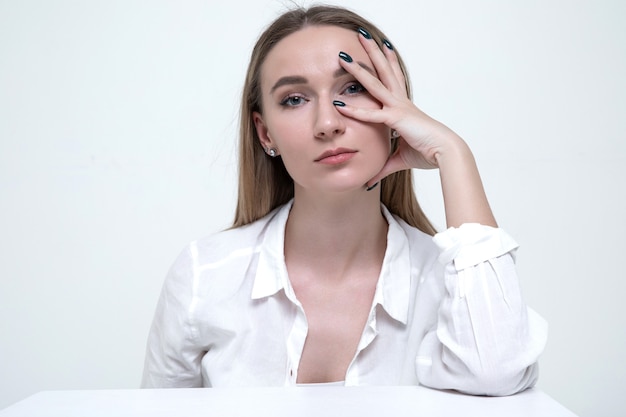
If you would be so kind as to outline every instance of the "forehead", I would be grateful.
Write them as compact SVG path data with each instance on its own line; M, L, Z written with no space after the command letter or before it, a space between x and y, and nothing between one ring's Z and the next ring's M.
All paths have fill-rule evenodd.
M339 67L338 54L341 51L347 52L354 58L369 64L370 60L359 41L357 32L335 26L308 26L289 35L277 43L268 54L261 68L261 83L266 91L267 84L283 76L300 75L308 78L332 73Z

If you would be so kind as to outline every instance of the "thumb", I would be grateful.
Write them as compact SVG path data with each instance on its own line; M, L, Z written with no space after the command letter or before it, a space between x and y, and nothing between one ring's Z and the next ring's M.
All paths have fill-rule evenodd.
M367 182L367 187L370 187L378 182L387 176L393 173L404 170L409 169L405 162L402 158L397 149L389 158L383 167L380 172Z

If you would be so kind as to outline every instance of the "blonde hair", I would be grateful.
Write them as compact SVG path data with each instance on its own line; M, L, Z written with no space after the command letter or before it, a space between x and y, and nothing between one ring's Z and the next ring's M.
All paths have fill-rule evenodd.
M386 38L382 32L370 22L351 11L344 8L333 6L315 6L307 9L299 8L288 11L275 20L261 35L253 49L244 85L240 114L239 171L238 200L233 227L239 227L258 220L277 207L288 202L294 196L294 184L281 159L268 157L261 146L252 117L254 111L262 113L262 94L260 82L261 67L270 50L281 40L291 34L309 25L332 25L356 31L361 27L367 30L380 47ZM419 206L414 192L411 169L389 175L381 181L381 201L388 209L411 225L432 236L436 231ZM405 77L406 86L410 96L410 86L405 66L398 53L398 59ZM395 138L392 147L392 153L398 147Z

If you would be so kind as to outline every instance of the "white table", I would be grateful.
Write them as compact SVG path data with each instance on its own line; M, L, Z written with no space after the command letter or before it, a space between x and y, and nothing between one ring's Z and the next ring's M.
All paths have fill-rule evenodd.
M195 389L47 391L36 394L1 411L0 417L54 417L143 416L158 417L169 416L184 417L207 416L232 417L238 416L271 417L287 416L291 417L310 416L328 417L337 416L346 417L353 416L400 417L409 416L448 417L452 416L477 417L576 417L573 413L539 390L532 389L510 397L476 397L418 387L323 387L267 388L225 388Z

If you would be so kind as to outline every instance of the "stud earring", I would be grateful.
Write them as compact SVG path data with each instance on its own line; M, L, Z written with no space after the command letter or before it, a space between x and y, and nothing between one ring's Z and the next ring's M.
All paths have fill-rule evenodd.
M398 130L392 129L391 133L391 137L392 139L396 139L401 135L396 131Z
M277 156L277 152L275 148L268 148L270 149L266 149L266 153L271 157L275 157Z

